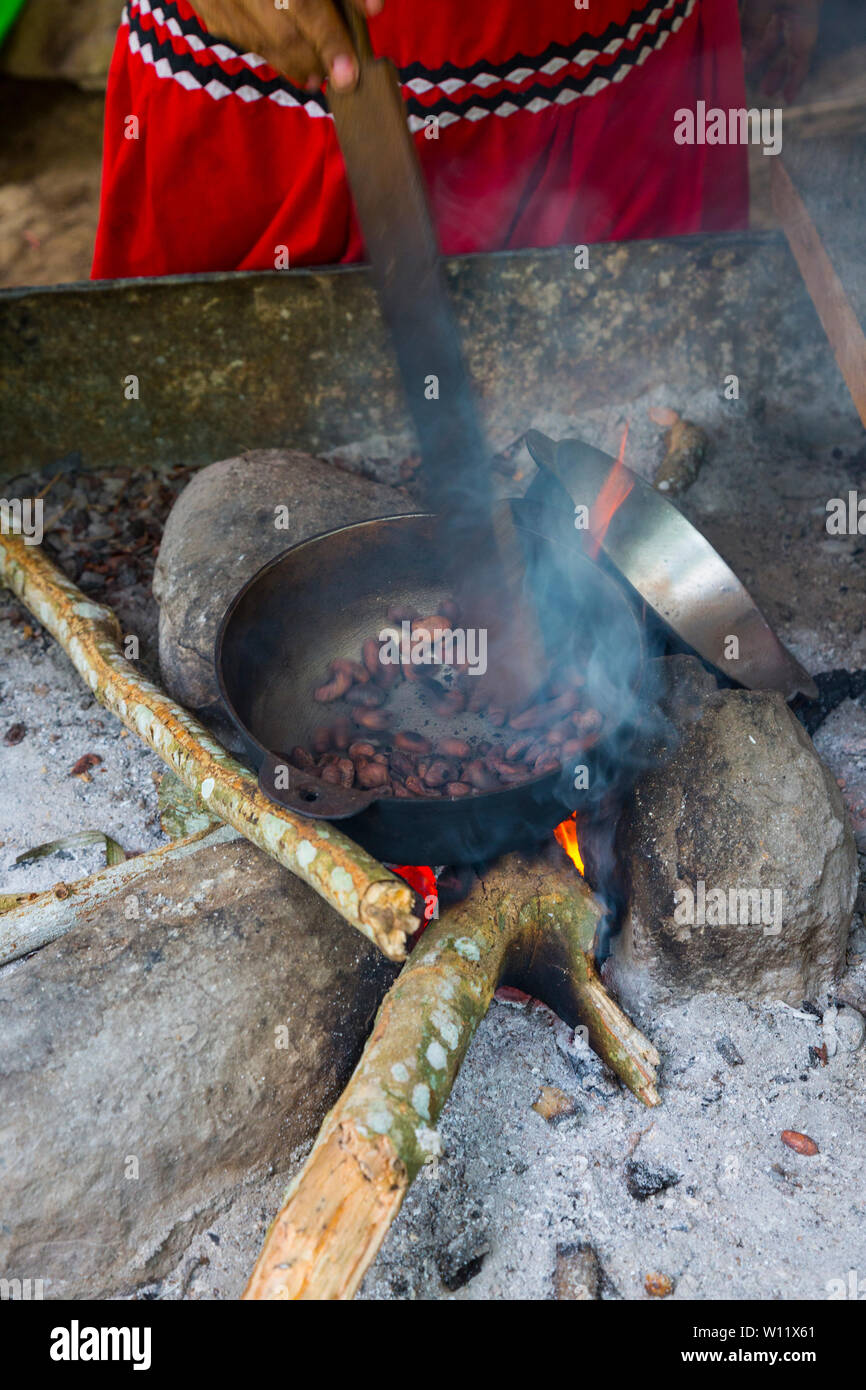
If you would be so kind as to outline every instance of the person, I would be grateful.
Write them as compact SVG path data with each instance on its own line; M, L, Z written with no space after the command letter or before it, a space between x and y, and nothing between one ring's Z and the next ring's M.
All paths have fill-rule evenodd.
M742 37L737 0L505 0L345 0L366 13L374 50L396 62L444 254L675 235L742 228L748 217L747 151L740 145L676 144L673 113L699 103L726 110L745 106L742 39L763 73L768 96L782 87L789 99L804 77L817 32L819 0L747 0ZM159 0L127 0L109 74L105 116L102 196L93 267L95 278L295 267L357 261L364 251L327 102L327 83L352 87L358 75L349 34L333 0Z

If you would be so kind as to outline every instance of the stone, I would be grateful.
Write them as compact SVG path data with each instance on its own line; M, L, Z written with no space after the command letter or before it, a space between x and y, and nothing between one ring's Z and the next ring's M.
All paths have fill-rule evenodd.
M262 450L214 463L199 471L179 496L167 520L154 574L153 591L160 606L159 649L163 682L170 694L185 706L202 714L219 710L219 696L213 666L214 643L222 615L235 594L268 560L302 539L356 521L415 510L406 495L297 451Z
M557 1245L553 1281L555 1299L559 1301L597 1301L601 1296L603 1281L603 1271L597 1252L591 1245L583 1243Z
M685 721L673 714L674 734L657 749L653 767L641 776L619 822L616 857L626 879L624 922L605 967L605 977L628 1009L639 1016L657 1003L713 989L747 998L771 998L794 1004L817 997L842 971L858 880L857 850L838 786L780 694L727 689L706 695L700 718Z
M631 1196L638 1201L644 1201L678 1184L683 1176L666 1167L649 1163L643 1160L629 1159L625 1164L626 1186Z
M0 971L0 1266L4 1278L42 1277L48 1298L114 1298L160 1280L179 1264L191 1242L229 1208L239 1191L289 1167L297 1147L311 1138L351 1073L383 993L396 971L308 887L240 838L176 860L128 897L95 908L90 923Z

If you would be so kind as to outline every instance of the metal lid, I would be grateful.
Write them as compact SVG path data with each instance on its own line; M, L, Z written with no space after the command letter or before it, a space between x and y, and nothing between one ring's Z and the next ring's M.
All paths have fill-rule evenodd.
M741 582L704 537L667 498L623 465L631 490L614 513L600 547L608 559L661 620L697 653L727 677L750 689L779 690L788 700L800 692L812 700L819 694L812 678L779 640ZM545 474L553 476L565 489L574 504L587 506L590 517L599 492L615 462L610 456L578 440L554 441L536 431L528 431L525 441L532 457Z

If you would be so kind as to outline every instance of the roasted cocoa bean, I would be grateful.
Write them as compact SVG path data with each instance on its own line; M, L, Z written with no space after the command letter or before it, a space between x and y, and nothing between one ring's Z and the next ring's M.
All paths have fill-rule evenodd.
M316 754L320 754L328 751L331 747L331 730L329 726L318 726L313 732L311 739L312 747Z
M331 702L343 697L352 685L352 676L345 671L337 671L329 681L315 689L313 693L316 702Z
M358 758L354 765L354 775L359 786L368 789L377 788L382 786L389 781L388 769L385 765L363 758Z
M553 771L560 767L560 763L559 759L555 754L548 750L538 758L533 766L533 772L536 774L541 774Z
M507 710L503 707L491 705L488 708L485 716L488 723L495 727L501 727L506 723L507 715Z
M556 721L573 709L579 700L579 695L573 691L566 691L561 695L547 702L534 705L511 717L508 725L515 730L525 730L545 726Z
M404 752L413 753L417 755L428 755L432 749L430 741L415 731L402 730L396 734L393 741L395 748Z
M406 778L406 786L415 796L431 796L436 794L424 784L418 777L413 775Z
M509 763L503 758L496 758L492 760L488 757L485 764L504 781L508 783L522 780L527 776L526 768Z
M426 632L432 637L450 630L450 622L446 617L436 614L413 621L411 630L413 636L417 633Z
M356 741L349 744L348 751L349 756L353 758L361 756L372 758L377 750L373 744L366 741Z
M386 729L391 721L391 715L385 710L381 708L361 708L354 711L353 716L355 723L368 730L379 731Z
M467 783L460 781L450 782L446 785L445 791L448 797L453 798L461 798L471 794L472 789Z
M331 727L331 741L334 748L344 750L347 748L352 738L352 726L351 721L344 716L337 719Z
M580 735L586 735L594 733L601 729L603 722L602 716L597 709L590 708L583 712L575 711L570 717L570 722Z
M477 790L486 791L492 790L500 785L497 776L479 759L466 764L461 770L461 780L468 783Z
M428 787L441 787L453 778L456 769L446 760L441 758L434 758L429 764L425 772L421 774L419 766L419 774Z
M331 663L331 668L334 673L344 673L349 675L353 681L363 684L369 681L369 674L366 668L361 662L348 658L337 658Z
M416 770L415 765L411 757L406 753L396 749L391 752L390 759L390 765L392 773L403 780L407 777L415 774Z
M340 780L340 785L346 788L352 788L355 776L355 767L353 761L349 758L345 757L339 759L335 766L339 772Z
M380 647L378 638L372 637L363 642L362 655L363 663L369 674L373 678L377 677L381 664L379 659Z
M508 745L505 756L508 762L513 762L522 755L535 739L533 733L526 733Z
M305 749L297 745L292 751L289 760L294 767L306 771L315 768L315 761L311 754Z
M437 740L435 747L436 751L446 757L461 759L468 759L471 751L469 743L455 737L444 737Z
M377 708L385 702L385 693L382 688L374 684L369 683L364 685L353 685L344 698L350 706L369 708Z

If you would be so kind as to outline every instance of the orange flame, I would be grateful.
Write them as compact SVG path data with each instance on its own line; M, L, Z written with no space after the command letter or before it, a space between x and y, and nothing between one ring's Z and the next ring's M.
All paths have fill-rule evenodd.
M576 822L576 812L573 815L555 828L554 833L556 839L580 874L584 875L584 863L579 849Z
M613 516L632 490L633 482L625 473L624 460L625 450L629 432L628 422L624 430L618 456L599 492L592 512L592 516L588 537L588 552L593 559L597 558Z

